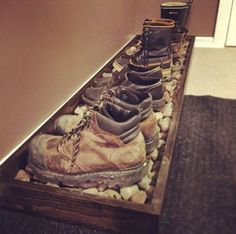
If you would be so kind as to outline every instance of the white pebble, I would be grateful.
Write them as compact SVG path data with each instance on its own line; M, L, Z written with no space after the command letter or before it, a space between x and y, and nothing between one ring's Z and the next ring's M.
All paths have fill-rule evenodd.
M108 197L108 194L104 192L98 192L97 195L104 197Z
M46 183L47 186L54 187L58 187L56 188L60 187L56 184L48 182L49 183Z
M139 204L144 204L147 198L147 193L144 191L139 191L137 192L131 197L131 201Z
M164 117L171 117L172 115L174 106L172 102L169 103L164 107L163 114Z
M157 122L158 124L163 117L163 113L161 112L155 112L156 118L157 118Z
M162 139L160 139L158 145L157 149L158 148L159 149L163 146L165 145L165 141Z
M90 189L86 189L82 191L84 193L96 195L98 194L98 189L96 188L88 188Z
M102 75L103 78L112 78L112 73L105 73L105 71Z
M150 185L149 185L146 190L146 191L149 196L152 195L154 188L154 186Z
M111 189L108 189L104 191L108 196L108 197L117 199L121 199L121 195L116 191Z
M181 79L182 75L179 73L177 74L174 76L173 75L173 79L176 79L174 80L179 81Z
M171 120L169 117L164 117L166 118L161 119L159 123L160 126L162 131L167 132L168 131L170 126Z
M127 200L132 197L132 195L139 191L139 189L137 185L132 185L134 186L124 187L120 189L120 193L123 199L126 200Z
M148 177L148 175L145 175L138 184L140 188L146 190L146 188L150 185L151 181L151 178Z
M17 180L29 182L30 180L30 175L25 171L21 169L21 170L18 171L14 179Z
M172 101L172 99L168 91L165 91L164 96L166 102L168 103Z
M74 114L81 115L82 117L83 113L87 110L87 108L84 104L83 106L77 106L74 111Z
M157 149L154 150L154 151L149 154L148 155L147 157L152 159L154 162L157 158L159 153Z
M161 139L165 140L167 137L167 133L165 132L160 132L159 135L159 139Z

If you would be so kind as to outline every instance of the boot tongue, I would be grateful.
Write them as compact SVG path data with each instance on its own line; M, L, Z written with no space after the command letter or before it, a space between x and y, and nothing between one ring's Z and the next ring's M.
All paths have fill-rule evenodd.
M108 118L113 120L117 122L123 122L127 120L135 114L134 111L127 110L119 106L108 101L103 101L99 109L99 111L100 113Z
M127 99L129 103L134 104L134 105L139 104L139 99L131 89L123 88L125 87L121 87L117 90L116 95L116 97L121 100L125 102L127 102Z
M137 72L129 72L126 74L128 79L129 80L133 83L139 85L151 85L156 83L160 81L160 80L159 76L158 78L153 76L148 77L141 74Z

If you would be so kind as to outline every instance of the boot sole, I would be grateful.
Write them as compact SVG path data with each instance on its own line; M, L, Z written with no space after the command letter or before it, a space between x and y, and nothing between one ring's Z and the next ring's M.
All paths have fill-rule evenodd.
M148 170L148 164L146 160L141 166L126 170L118 171L110 171L100 172L88 173L68 175L69 174L61 174L39 168L30 162L29 167L35 174L36 178L40 180L40 181L49 182L65 186L82 188L86 188L97 187L102 186L110 188L123 187L129 186L139 181L147 174Z

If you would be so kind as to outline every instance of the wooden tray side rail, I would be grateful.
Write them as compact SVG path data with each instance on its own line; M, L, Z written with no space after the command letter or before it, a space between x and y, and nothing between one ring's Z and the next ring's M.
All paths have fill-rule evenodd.
M195 39L196 38L192 36L188 36L187 38L190 42L187 53L185 62L184 63L184 69L182 74L182 78L180 80L179 85L177 89L174 101L175 106L168 134L167 140L164 151L161 163L161 165L156 184L152 200L152 204L155 210L160 214L166 189L167 182L171 163L171 158L172 160L176 136L181 115L182 105L183 104L185 84L187 79L188 70L190 63L191 56L194 44Z

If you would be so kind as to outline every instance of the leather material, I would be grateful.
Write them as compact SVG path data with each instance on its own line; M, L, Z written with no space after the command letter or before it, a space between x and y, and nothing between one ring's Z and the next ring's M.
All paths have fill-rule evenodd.
M94 105L94 103L99 101L102 94L104 92L108 89L107 88L106 86L100 87L94 87L90 86L92 87L88 87L85 91L82 96L82 101L83 99L84 104L86 104L90 106Z
M114 103L120 106L129 110L133 110L137 109L140 111L141 117L141 121L147 118L150 114L152 110L152 97L150 93L141 93L129 88L120 86L115 92L117 92L116 93L114 97L112 99L113 103Z
M96 113L97 122L100 128L104 130L105 131L109 132L118 136L126 143L127 143L127 139L131 140L136 137L140 130L139 127L140 118L141 118L140 114L138 109L130 110L125 109L115 104L108 101L103 101L103 102L98 113ZM127 132L129 132L129 138L127 138Z
M176 23L174 31L178 32L179 31L186 26L187 17L189 9L189 5L188 3L178 2L168 2L166 3L162 3L161 6L161 16L162 18L166 18L174 20Z
M155 137L158 131L157 126L157 120L155 115L154 112L151 112L149 116L150 117L146 119L140 123L140 127L141 131L144 136L144 140L145 138L147 142L149 140L147 139L152 139L154 135Z
M32 164L39 168L65 174L87 173L111 170L123 170L133 168L142 165L146 159L146 154L144 138L139 128L136 130L139 125L140 117L137 111L131 111L125 114L117 121L117 117L114 116L116 112L112 113L111 110L107 110L113 119L103 116L99 113L93 111L89 123L88 128L84 129L80 132L79 151L77 152L74 164L72 162L74 155L74 148L78 139L73 137L61 144L62 137L45 134L40 134L33 138L29 145L29 155L28 159L29 165ZM129 132L128 136L124 137L127 139L130 135L134 136L126 143L115 133L122 134ZM117 110L115 106L114 110L123 115L123 111L118 108Z
M139 92L150 92L151 95L153 100L159 99L163 97L164 93L164 89L163 85L161 72L159 68L154 68L156 69L153 69L148 72L142 72L130 71L125 74L126 79L125 80L123 84L125 86L127 86Z
M137 66L148 66L153 64L154 65L161 65L164 61L162 60L170 60L171 58L170 46L170 42L172 31L174 27L174 22L170 20L162 19L147 19L144 21L143 28L142 43L142 47L138 53L131 59L130 63Z

